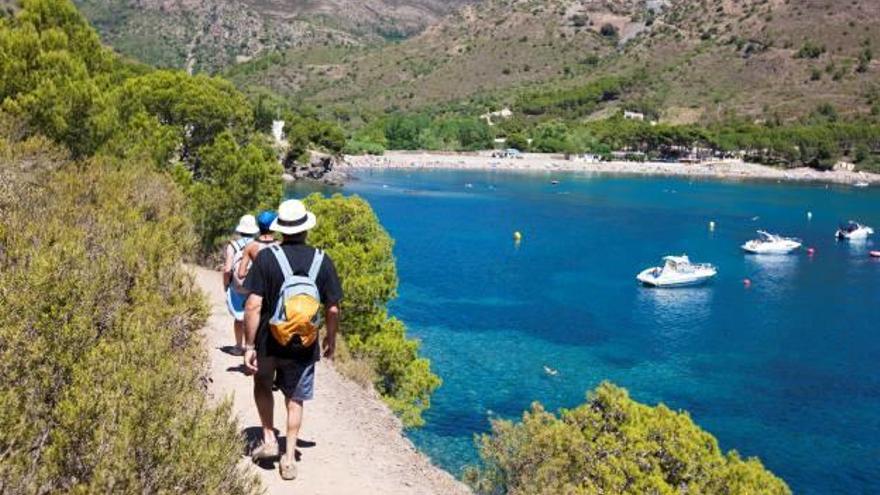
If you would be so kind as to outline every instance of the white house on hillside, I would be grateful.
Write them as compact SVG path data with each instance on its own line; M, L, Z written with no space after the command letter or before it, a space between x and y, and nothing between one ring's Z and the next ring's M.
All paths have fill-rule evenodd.
M272 123L272 136L274 137L276 144L283 144L283 129L286 121L280 120L274 120Z
M624 118L627 119L633 120L644 121L645 117L643 113L637 112L628 111L624 111Z
M492 120L493 117L504 119L510 118L514 113L508 108L506 107L501 110L484 114L479 117L486 121L488 126L493 126L494 124Z

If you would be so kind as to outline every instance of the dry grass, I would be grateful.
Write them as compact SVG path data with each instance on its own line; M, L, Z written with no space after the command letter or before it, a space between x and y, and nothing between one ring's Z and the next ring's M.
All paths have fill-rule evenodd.
M378 376L375 370L376 368L375 363L366 358L353 356L350 352L344 338L338 338L336 353L333 364L335 369L342 375L366 389L372 390L375 382Z
M230 74L239 86L266 86L280 93L299 96L320 107L374 110L411 109L486 96L496 105L511 101L520 89L540 85L547 88L576 86L607 75L645 73L643 80L627 96L630 101L650 99L669 121L712 121L734 113L760 118L777 117L785 119L803 116L821 103L831 102L843 113L867 112L865 92L880 81L880 65L875 60L864 73L855 70L858 55L869 45L880 53L880 30L872 29L872 20L880 17L880 3L864 1L836 3L814 1L742 0L672 1L669 8L650 22L641 1L611 0L587 4L561 1L489 0L447 18L405 43L370 48L329 51L305 49L288 51L282 59L266 66L244 65ZM603 22L612 22L628 41L620 46L596 33ZM807 41L826 47L826 52L816 59L795 58L795 53ZM581 63L591 54L602 58L597 66ZM576 15L588 20L578 28L573 20ZM817 68L822 72L818 81L812 77Z

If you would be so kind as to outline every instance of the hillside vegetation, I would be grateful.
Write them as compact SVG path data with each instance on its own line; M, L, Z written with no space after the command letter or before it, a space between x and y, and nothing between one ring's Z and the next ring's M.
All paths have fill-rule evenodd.
M288 50L230 69L229 76L241 87L263 86L335 111L413 109L466 100L476 111L516 104L518 95L532 87L572 89L608 76L635 78L620 99L602 108L638 107L670 123L703 123L727 119L731 114L766 120L803 117L822 102L833 105L842 115L866 114L876 105L880 68L874 53L880 50L880 32L871 24L880 14L880 3L863 0L849 2L761 0L700 0L636 1L622 0L486 0L447 17L418 36L401 43L368 49Z
M107 42L120 52L150 64L163 67L186 68L192 71L213 71L266 52L297 47L346 46L379 43L388 39L400 39L413 35L445 13L469 0L361 0L353 2L342 0L192 0L176 2L157 0L76 0L77 4Z
M0 227L0 290L7 307L3 314L0 454L0 489L4 494L60 491L150 493L249 493L257 488L236 469L243 442L226 408L214 409L205 404L201 347L196 334L206 317L202 300L180 268L181 258L208 255L227 238L239 215L278 205L282 195L281 168L276 150L259 130L265 119L240 92L224 80L131 64L106 49L73 4L66 0L24 0L13 16L0 19L0 151L7 156L0 169L2 223ZM368 205L356 199L314 200L323 228L314 240L333 254L339 272L346 275L342 334L352 359L407 425L417 425L439 381L400 322L388 317L384 306L395 294L397 280L389 240ZM313 118L303 118L301 140L327 138ZM358 224L360 229L341 235L332 229L347 230Z
M185 210L183 198L167 176L131 165L121 169L105 159L71 162L66 151L37 136L18 143L0 138L0 258L0 296L4 302L0 324L0 492L8 494L43 493L259 493L255 480L238 466L241 439L227 405L209 407L201 373L204 357L198 333L207 312L201 297L193 288L179 261L197 242Z
M226 404L211 407L204 396L204 357L197 331L205 321L205 305L180 261L216 250L240 214L276 205L281 196L279 157L262 131L272 114L259 98L256 106L226 80L134 65L108 50L69 0L26 0L0 20L0 170L0 295L5 303L0 324L0 493L259 493L261 487L239 467L242 438ZM519 425L502 422L481 443L485 462L469 478L481 492L559 493L601 489L749 493L787 493L787 487L753 460L742 462L734 453L722 457L712 436L696 428L685 415L634 404L621 391L605 385L584 406L555 418L537 408ZM419 425L439 381L400 321L388 315L387 304L396 294L397 278L391 241L368 204L358 197L310 197L305 201L321 220L310 241L332 253L345 287L339 369L374 387L408 426ZM462 115L395 116L366 123L359 131L364 140L436 139L448 146L477 146L492 134ZM295 134L303 146L338 144L336 132L307 111L297 117ZM589 90L558 93L589 107L624 79ZM541 121L547 144L571 131L565 121ZM574 110L551 99L538 100L538 109ZM834 126L829 112L823 125Z

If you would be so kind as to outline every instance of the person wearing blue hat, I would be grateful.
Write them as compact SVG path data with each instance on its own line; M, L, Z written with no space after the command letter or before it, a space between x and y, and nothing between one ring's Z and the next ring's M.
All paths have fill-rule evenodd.
M256 216L256 223L259 229L259 235L249 244L244 248L241 262L238 266L237 272L235 275L239 280L244 281L253 263L260 251L272 245L277 243L275 236L271 229L272 224L276 220L277 215L274 211L264 210Z

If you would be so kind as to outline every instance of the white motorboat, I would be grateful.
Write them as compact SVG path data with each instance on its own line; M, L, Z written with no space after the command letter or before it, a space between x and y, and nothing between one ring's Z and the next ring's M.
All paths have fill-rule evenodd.
M798 239L785 237L769 233L762 230L758 230L759 238L748 241L741 246L744 251L754 254L786 254L796 250L802 246L802 242Z
M865 181L859 181L854 184L853 183L854 187L863 188L869 187L870 185L870 183Z
M663 258L664 266L645 269L637 275L637 280L646 285L657 287L685 287L703 284L717 274L716 268L710 264L693 264L685 254L681 256L667 256Z
M871 227L860 224L851 220L849 222L840 226L835 235L838 240L862 240L873 234L874 231Z

